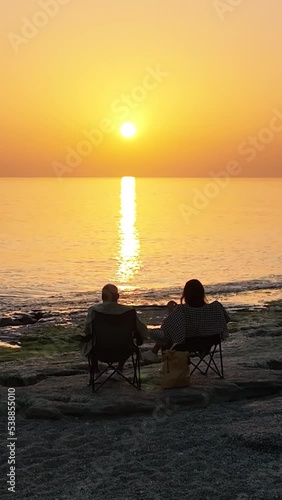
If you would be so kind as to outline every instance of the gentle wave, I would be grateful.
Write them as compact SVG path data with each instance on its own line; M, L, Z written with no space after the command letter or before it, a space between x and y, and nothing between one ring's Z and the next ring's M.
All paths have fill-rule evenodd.
M205 286L206 293L209 298L217 298L235 306L239 304L250 303L256 304L273 300L279 298L282 291L282 276L277 276L259 279L234 282L224 282ZM33 309L70 310L79 310L86 307L89 303L99 301L101 296L101 290L87 291L71 292L65 295L58 294L54 294L44 297L40 296L30 296L26 294L19 294L11 296L4 294L0 295L0 311L5 312L20 310ZM169 299L179 299L182 292L181 288L175 287L168 288L148 289L143 288L127 289L120 290L121 302L144 306L164 306ZM247 299L247 295L251 296Z
M282 289L282 276L278 276L270 278L250 280L234 282L230 283L220 283L216 285L208 286L206 287L207 293L218 293L223 294L238 293L242 293L250 291L265 290L277 290Z

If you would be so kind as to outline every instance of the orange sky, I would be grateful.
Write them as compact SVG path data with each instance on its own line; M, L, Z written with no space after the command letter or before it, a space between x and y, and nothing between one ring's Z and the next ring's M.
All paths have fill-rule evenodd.
M239 174L246 177L280 176L282 152L282 79L281 49L282 43L282 0L145 0L141 2L130 0L9 0L0 4L2 84L1 89L1 153L0 176L119 176L124 175L149 176L207 176L227 168L229 161L237 161ZM139 131L135 139L125 140L119 135L119 127L125 121L133 121Z

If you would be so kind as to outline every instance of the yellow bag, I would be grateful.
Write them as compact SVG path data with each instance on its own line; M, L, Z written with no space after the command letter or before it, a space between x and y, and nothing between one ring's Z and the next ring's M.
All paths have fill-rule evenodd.
M187 351L186 352L178 351L173 350L174 346L173 345L171 349L163 352L162 361L161 387L164 389L186 387L190 385L189 355Z

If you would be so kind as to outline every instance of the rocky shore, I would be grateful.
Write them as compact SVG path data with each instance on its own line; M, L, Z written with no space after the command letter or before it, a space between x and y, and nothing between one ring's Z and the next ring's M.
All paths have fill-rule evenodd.
M0 348L0 414L4 430L7 424L7 389L14 386L16 395L17 457L17 491L22 499L73 499L144 498L152 499L267 500L281 499L282 442L281 437L282 411L282 302L276 302L261 308L233 312L229 340L223 344L225 379L220 381L215 375L192 374L190 388L163 391L159 388L159 364L142 367L142 391L137 391L126 383L112 380L98 394L93 394L88 386L87 362L78 353L75 336L82 331L84 318L80 311L71 314L38 318L35 323L9 326L18 331L18 348ZM161 324L165 308L138 308L139 316L151 326ZM6 477L7 458L4 452L1 456L0 467L2 479ZM4 483L4 499L10 496ZM129 375L132 367L127 363L126 370ZM1 447L6 450L5 435ZM149 348L150 342L141 348Z
M9 318L13 321L22 321L21 325L10 324L11 329L17 329L16 345L10 344L14 348L0 347L1 372L0 377L0 390L8 386L16 387L20 398L21 394L26 401L22 406L28 406L28 395L36 394L38 386L40 394L47 396L49 388L53 394L58 384L58 392L62 391L65 398L69 388L73 388L74 393L67 396L71 400L77 389L81 395L84 390L86 398L89 391L84 382L87 378L88 367L85 359L80 356L76 336L82 333L85 316L81 311L72 311L62 314L34 311L33 314L15 315ZM214 376L204 377L194 375L192 381L193 391L203 390L209 393L209 400L214 401L219 396L214 393L226 394L227 400L236 400L245 397L245 390L250 398L250 387L254 386L254 395L271 395L280 389L282 369L281 344L282 334L282 302L272 302L266 307L251 310L245 309L231 313L230 335L228 340L223 344L225 371L226 376L224 381L217 381ZM141 401L155 396L159 397L160 391L158 381L158 366L154 365L142 368L143 388L142 393L136 393L122 384L120 390L125 391L125 396ZM138 311L139 317L151 327L160 324L167 311L162 307L140 307ZM104 390L105 398L114 399L110 383L108 388ZM143 351L150 347L150 340L142 347ZM131 370L130 366L126 365L126 369ZM6 329L2 326L0 333ZM118 388L115 384L115 395ZM190 389L183 391L189 394ZM88 400L92 402L92 394ZM269 393L265 387L269 387ZM32 321L31 325L26 323Z

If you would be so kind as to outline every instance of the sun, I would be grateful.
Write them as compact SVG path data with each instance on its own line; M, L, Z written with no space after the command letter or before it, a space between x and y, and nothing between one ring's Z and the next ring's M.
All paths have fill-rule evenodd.
M125 122L127 123L122 124L120 128L120 132L123 137L126 138L131 138L135 136L136 134L136 127L133 123L129 122Z

